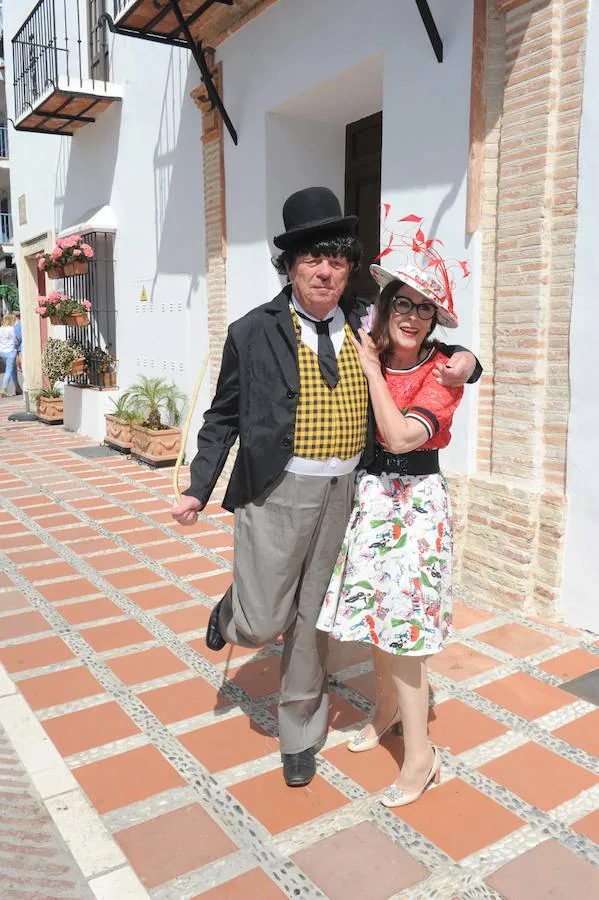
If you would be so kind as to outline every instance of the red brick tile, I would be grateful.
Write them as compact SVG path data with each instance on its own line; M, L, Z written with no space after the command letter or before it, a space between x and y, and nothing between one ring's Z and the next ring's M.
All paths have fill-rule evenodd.
M124 536L126 541L133 545L141 545L162 540L169 536L157 528L141 528L135 531L127 532ZM139 519L130 519L131 523L135 523L132 527L134 528L142 524Z
M260 650L252 651L251 649L233 645L227 645L222 651L214 651L207 648L204 637L187 640L186 643L200 654L206 659L216 665L216 664L225 662L228 667L231 662L242 657L249 657L250 661Z
M260 898L260 900L283 900L286 896L261 869L255 868L227 882L195 896L192 900L248 900L248 898Z
M155 560L160 560L185 555L189 555L191 551L182 542L174 540L169 540L158 544L152 545L144 546L142 552L147 556Z
M570 744L583 750L593 756L599 757L599 709L587 714L562 727L555 730L554 734L558 737L566 741Z
M58 705L102 693L104 689L85 667L75 667L22 680L18 685L23 695L33 709L38 709Z
M232 563L234 558L234 553L233 549L225 549L216 551L221 558L226 560Z
M189 631L193 631L207 627L210 614L210 610L205 606L197 602L195 606L160 614L156 617L170 628L177 633L183 633Z
M329 729L341 729L354 724L366 718L365 714L343 698L332 689L329 693Z
M35 534L24 534L11 537L5 537L2 541L2 550L4 552L10 549L32 547L42 547L42 542Z
M139 748L73 769L73 774L99 813L103 814L184 784L183 779L155 748L149 745Z
M241 804L273 834L288 830L347 805L348 799L317 774L308 787L290 790L285 783L280 768L231 786L228 790Z
M127 511L116 505L109 503L104 506L90 510L89 514L92 519L100 521L108 520L109 519L122 518L127 515Z
M230 672L228 676L229 680L241 688L253 698L263 697L278 692L280 683L280 658L277 654L262 659L249 662Z
M142 626L133 620L126 621L103 625L82 630L81 634L94 650L101 652L139 643L153 639L152 635Z
M0 538L9 537L12 535L20 535L28 533L26 526L21 523L17 523L14 519L13 522L9 524L0 524Z
M131 543L135 543L131 538L130 532L131 532L135 529L139 529L143 523L138 518L132 517L127 517L105 523L106 528L107 528L114 533L123 535L126 540Z
M179 736L181 742L210 772L218 772L276 752L279 746L278 740L270 736L261 728L243 714L212 725L206 726Z
M105 597L100 599L85 601L60 607L59 612L68 622L75 625L123 615L123 611L111 601Z
M495 759L480 768L481 772L498 783L503 785L533 806L546 811L576 796L598 782L599 778L581 767L534 743L528 743Z
M216 531L212 532L206 533L194 538L194 542L204 547L213 549L225 547L223 548L231 547L233 542L233 533L226 531Z
M137 684L186 670L185 664L174 655L171 651L164 647L155 647L106 660L106 664L123 683L127 685Z
M429 736L434 744L448 749L455 755L460 754L477 746L502 735L507 732L507 728L490 717L478 711L456 699L450 699L442 703L434 706L431 710L429 716Z
M61 579L78 575L77 570L67 563L63 561L44 565L28 567L22 573L30 582L35 583L55 579Z
M581 649L575 649L538 665L539 668L564 680L568 681L582 675L599 668L599 657Z
M161 815L116 833L115 839L127 856L145 886L151 888L206 865L237 850L236 846L199 804L193 804Z
M40 632L53 630L41 614L35 611L13 614L0 619L0 640L22 637Z
M41 547L28 550L10 550L7 554L12 561L18 566L26 566L32 563L36 563L47 560L58 561L59 558L55 552L46 545L42 545ZM4 549L4 541L3 543L3 551Z
M60 638L53 636L26 643L22 643L12 647L0 649L0 660L9 673L15 673L59 663L74 659L74 655Z
M76 549L84 541L90 540L90 542L98 537L98 531L89 526L80 524L77 528L69 528L56 533L56 537L62 542L76 545L72 548L78 552Z
M111 701L102 704L42 721L43 727L61 754L67 756L107 744L139 733L139 729L117 703Z
M169 562L165 564L165 568L176 575L185 578L189 576L194 576L199 574L213 571L217 571L218 567L213 561L200 555L189 557L173 562Z
M163 723L168 724L202 714L213 710L217 710L231 705L231 701L227 700L218 690L200 677L190 679L140 693L139 697L142 701Z
M187 602L191 599L190 595L177 586L166 583L165 584L131 593L128 598L143 609L148 610Z
M559 689L544 683L524 673L516 673L477 689L477 693L503 707L528 720L537 718L571 703L575 700L571 695Z
M122 590L144 585L155 583L164 583L161 576L149 569L144 567L144 568L131 569L111 574L104 574L104 578L116 588Z
M78 540L70 545L70 549L79 555L84 556L94 553L116 551L120 549L117 544L103 537L88 537L82 540ZM97 535L97 532L92 532L93 535ZM89 560L90 564L94 564Z
M478 634L477 638L481 641L502 650L507 653L518 658L523 658L546 649L556 643L555 639L546 636L534 630L519 624L511 623Z
M481 674L496 667L500 664L493 659L460 643L456 642L450 644L440 653L429 658L430 669L455 681L461 681Z
M486 880L490 887L508 900L524 897L528 900L548 900L548 898L564 898L571 897L577 900L595 900L599 893L599 868L572 852L555 840L551 839L527 851L502 867L491 875Z
M474 788L457 778L427 791L415 804L391 810L400 818L426 837L455 860L460 860L492 844L521 827L524 823L520 818Z
M38 590L45 598L52 602L56 602L101 593L100 589L85 579L79 578L39 586Z
M14 588L15 586L13 582L6 573L0 572L0 588L8 588L6 587Z
M371 793L378 792L392 783L398 778L403 760L403 741L395 735L386 734L380 745L371 751L360 753L354 753L348 750L345 743L325 751L322 755L335 765L338 769Z
M596 844L599 845L599 810L596 810L571 825L572 829L578 833L584 835Z
M67 526L79 526L82 524L80 519L73 515L64 513L66 514L54 515L40 518L40 524L52 534L53 534L55 530Z
M193 585L207 596L212 597L216 596L221 597L231 584L232 578L230 571L216 575L199 577L193 580Z
M428 871L372 822L362 822L356 826L347 828L321 840L294 854L293 860L330 900L385 900L416 885L428 876Z
M13 610L17 610L24 609L31 606L31 605L26 596L20 591L17 590L13 591L5 591L0 594L0 612L7 612ZM1 621L0 623L0 634L2 634Z
M104 572L113 569L124 568L128 566L134 566L140 564L135 556L124 551L116 551L118 552L103 553L96 555L87 557L86 562L98 571Z

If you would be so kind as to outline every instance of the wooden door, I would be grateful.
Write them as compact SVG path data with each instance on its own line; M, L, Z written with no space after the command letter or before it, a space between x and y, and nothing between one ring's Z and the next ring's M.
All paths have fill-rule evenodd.
M361 296L376 296L378 289L369 272L369 265L374 261L380 250L380 208L382 133L382 111L347 125L346 131L345 184L345 215L353 214L359 216L358 235L363 248L361 271L352 281L356 293Z
M40 350L43 351L48 338L48 319L38 316L40 335ZM46 284L46 277L45 272L38 269L37 272L37 280L38 296L45 296L47 291Z

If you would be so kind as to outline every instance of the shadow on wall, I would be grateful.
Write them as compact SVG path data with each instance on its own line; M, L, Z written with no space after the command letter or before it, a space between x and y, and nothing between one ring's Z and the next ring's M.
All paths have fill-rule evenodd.
M202 155L200 112L191 99L190 92L200 81L199 71L191 60L189 66L184 54L173 51L170 60L164 94L157 140L153 155L155 208L155 231L157 270L152 283L152 300L158 274L183 274L189 277L187 306L205 271L203 218L204 214Z
M110 203L117 159L121 124L122 103L115 103L93 124L80 129L73 138L62 138L55 180L55 229L59 231L77 222L88 210Z

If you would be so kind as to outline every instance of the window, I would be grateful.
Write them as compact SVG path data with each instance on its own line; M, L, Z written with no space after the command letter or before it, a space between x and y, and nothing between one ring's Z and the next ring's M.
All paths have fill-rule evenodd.
M94 80L109 81L109 60L107 27L104 20L100 25L98 21L105 11L105 0L88 0L88 21L90 78Z

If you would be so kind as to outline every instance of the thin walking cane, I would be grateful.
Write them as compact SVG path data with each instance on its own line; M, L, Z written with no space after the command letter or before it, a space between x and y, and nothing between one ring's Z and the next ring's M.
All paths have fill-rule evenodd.
M176 501L182 503L182 496L179 489L178 478L180 469L183 462L191 422L195 409L198 397L206 372L209 360L209 354L207 353L203 361L200 371L196 380L191 401L182 432L180 449L173 472L172 484Z

